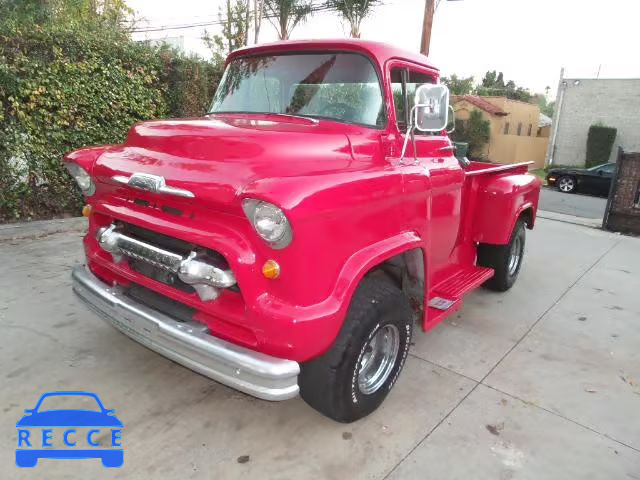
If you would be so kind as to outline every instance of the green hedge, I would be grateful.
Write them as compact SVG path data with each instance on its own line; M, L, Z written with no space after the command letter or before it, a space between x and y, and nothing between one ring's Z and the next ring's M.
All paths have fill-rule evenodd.
M616 128L599 125L592 125L589 129L587 138L586 167L590 167L609 162L609 160L614 142L617 134L617 130Z
M61 157L68 151L86 146L123 142L131 125L140 120L172 116L195 116L204 113L220 77L220 69L199 59L181 56L170 50L153 48L133 42L125 35L102 28L89 29L54 25L21 27L14 25L2 25L0 29L0 222L56 216L69 212L77 213L82 202L78 189L62 166Z

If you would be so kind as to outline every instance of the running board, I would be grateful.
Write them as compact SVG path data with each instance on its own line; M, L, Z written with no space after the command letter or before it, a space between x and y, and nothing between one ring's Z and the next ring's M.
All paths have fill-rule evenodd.
M434 327L446 318L460 309L463 303L462 299L465 294L477 288L494 275L494 270L490 268L472 266L467 267L462 267L447 279L434 287L429 297L428 306L423 325L423 330L429 330Z

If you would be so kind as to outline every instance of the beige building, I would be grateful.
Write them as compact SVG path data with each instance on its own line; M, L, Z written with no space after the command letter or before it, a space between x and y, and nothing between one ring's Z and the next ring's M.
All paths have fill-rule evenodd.
M468 121L472 110L479 110L490 123L490 139L481 152L472 152L474 156L483 156L493 162L508 164L533 161L532 168L540 168L544 166L550 131L549 118L541 114L537 105L509 99L505 97L489 97L470 95L453 96L452 100L456 121Z

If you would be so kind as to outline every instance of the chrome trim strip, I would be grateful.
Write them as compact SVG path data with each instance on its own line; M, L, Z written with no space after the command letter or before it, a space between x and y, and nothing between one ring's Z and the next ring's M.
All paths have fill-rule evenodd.
M449 145L438 148L438 151L453 151L455 150L455 146L453 145Z
M117 183L125 185L135 189L157 193L177 196L187 198L195 198L195 195L191 191L166 185L164 177L157 176L149 174L135 173L129 177L118 175L112 176L111 179Z
M87 305L105 320L123 333L150 349L194 371L237 390L265 400L278 401L296 397L299 391L297 379L300 370L298 362L269 356L225 341L208 334L206 326L196 322L181 322L131 299L98 279L83 266L77 266L72 271L73 290Z

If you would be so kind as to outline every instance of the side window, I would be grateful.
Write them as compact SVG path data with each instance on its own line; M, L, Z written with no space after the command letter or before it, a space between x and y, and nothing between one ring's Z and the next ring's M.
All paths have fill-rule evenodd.
M431 84L435 83L434 77L428 74L411 70L400 68L391 70L391 79L397 123L400 131L405 132L407 129L407 117L414 105L415 92L419 86L429 83ZM430 132L420 132L416 130L415 135L430 135ZM406 75L406 84L405 82L406 92L403 88L403 75Z
M604 176L611 176L614 170L615 166L614 164L610 164L603 166L600 170Z
M406 116L409 114L405 112L405 93L403 89L403 82L402 80L405 69L395 68L391 72L391 81L393 96L393 98L396 120L399 131L405 132L407 128Z

